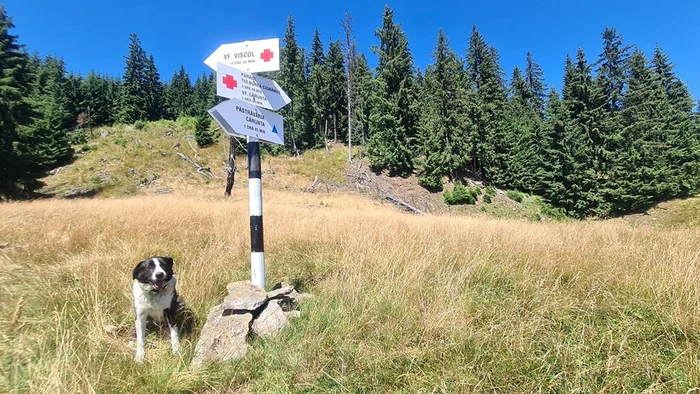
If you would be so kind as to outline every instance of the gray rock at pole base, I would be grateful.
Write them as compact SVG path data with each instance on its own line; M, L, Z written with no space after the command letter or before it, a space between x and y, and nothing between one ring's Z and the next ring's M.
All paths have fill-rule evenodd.
M256 334L263 337L268 337L273 335L289 324L289 321L285 313L277 302L271 301L254 321L251 327L252 331Z
M301 312L297 310L298 304L310 298L311 294L295 292L294 287L283 282L275 285L270 293L266 293L264 289L253 285L248 281L240 281L227 284L228 295L220 305L215 306L210 310L196 346L190 368L196 368L209 361L218 362L242 358L246 355L248 350L247 337L251 331L262 337L268 337L276 334L285 327L289 325L291 319L300 317Z
M268 299L267 294L263 288L253 285L248 281L240 281L228 284L227 288L229 295L226 296L222 304L225 309L255 311L266 303Z
M280 298L280 297L288 295L294 291L294 287L290 285L287 286L278 288L267 293L268 299L273 299Z
M229 309L224 308L222 304L212 308L202 329L199 340L196 345L193 358L190 365L191 367L196 368L209 361L226 361L241 358L247 354L248 346L246 340L249 333L250 325L253 318L252 314L247 312L235 312Z

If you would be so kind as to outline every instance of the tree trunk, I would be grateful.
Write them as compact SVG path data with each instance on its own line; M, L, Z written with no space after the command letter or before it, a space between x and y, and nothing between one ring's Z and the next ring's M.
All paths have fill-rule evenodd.
M325 122L324 142L326 152L326 156L330 155L329 154L328 139L328 119L326 119Z
M298 150L295 142L294 133L294 118L290 123L291 129L292 147L292 156L297 156L297 154ZM292 100L291 112L293 118L294 116L294 102Z
M227 172L227 181L226 185L225 196L230 196L232 188L234 184L235 178L235 137L230 135L229 154L229 158Z
M334 143L337 143L337 127L336 118L336 114L334 114L333 117L334 136Z
M349 69L348 75L347 82L348 80L347 87L347 105L348 127L348 162L352 162L352 124L351 109L352 105L351 88L351 84L352 72L350 64L351 59L348 59L348 71Z

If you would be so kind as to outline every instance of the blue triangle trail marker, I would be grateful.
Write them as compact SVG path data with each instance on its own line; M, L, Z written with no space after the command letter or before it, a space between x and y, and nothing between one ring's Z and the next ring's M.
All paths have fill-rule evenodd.
M276 127L274 124L273 127L272 132L276 134L278 134L277 129L276 131Z

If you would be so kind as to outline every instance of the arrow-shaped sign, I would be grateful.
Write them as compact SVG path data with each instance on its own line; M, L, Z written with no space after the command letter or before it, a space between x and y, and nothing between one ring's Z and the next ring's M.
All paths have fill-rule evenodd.
M217 95L228 98L237 99L265 108L273 110L278 110L292 101L290 99L276 82L266 78L252 74L237 68L220 63L217 63Z
M219 104L208 111L215 120L227 134L235 136L247 136L256 137L261 140L277 144L284 145L284 140L283 117L273 112L260 108L237 99L232 99Z
M279 70L280 55L279 38L269 39L224 44L218 47L204 62L207 66L216 71L216 63L219 62L253 73Z

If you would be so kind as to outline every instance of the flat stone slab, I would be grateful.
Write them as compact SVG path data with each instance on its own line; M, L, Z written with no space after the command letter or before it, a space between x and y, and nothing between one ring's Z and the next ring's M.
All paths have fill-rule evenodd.
M280 298L280 297L288 295L294 291L294 287L290 285L291 286L282 287L271 291L267 293L268 299L273 299Z
M267 294L263 288L253 285L248 281L240 281L227 284L228 297L227 295L221 305L226 309L240 310L249 311L255 311L266 303L268 299Z
M265 337L268 337L273 335L289 324L289 319L277 302L271 301L254 321L251 327L252 331L258 335Z
M248 346L246 341L250 328L250 324L253 319L252 313L246 312L239 312L225 308L222 304L212 308L202 329L199 340L195 348L194 355L190 365L196 368L209 361L215 361L219 362L242 358L247 354Z

